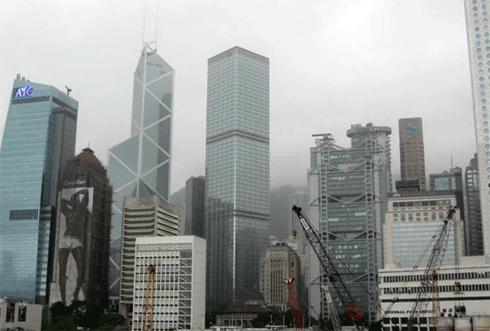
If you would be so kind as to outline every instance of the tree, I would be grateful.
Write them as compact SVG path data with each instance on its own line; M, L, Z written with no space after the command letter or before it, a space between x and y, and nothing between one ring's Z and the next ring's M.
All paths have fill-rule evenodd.
M57 316L55 321L47 326L47 331L76 331L77 327L75 323L71 317L67 316Z
M77 326L90 329L94 329L96 328L102 312L100 308L86 301L73 301L71 305L67 309L69 314Z
M120 314L111 312L106 314L102 315L99 320L97 330L110 331L114 330L117 326L125 326L126 324L126 319Z

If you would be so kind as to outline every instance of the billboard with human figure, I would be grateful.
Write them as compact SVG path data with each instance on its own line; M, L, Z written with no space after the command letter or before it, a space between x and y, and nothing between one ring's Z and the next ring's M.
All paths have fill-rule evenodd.
M89 270L90 231L93 208L94 187L87 187L87 180L78 180L74 181L64 181L58 196L58 204L55 246L53 266L54 268L51 286L50 301L52 303L60 301L68 306L72 301L81 300L86 300L87 296L87 274Z

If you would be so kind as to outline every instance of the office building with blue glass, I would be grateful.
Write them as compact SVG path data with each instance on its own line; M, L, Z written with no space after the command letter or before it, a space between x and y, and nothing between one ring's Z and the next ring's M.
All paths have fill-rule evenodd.
M269 244L269 128L269 59L239 47L235 47L208 59L207 117L206 128L205 224L205 234L208 245L207 302L208 311L238 302L259 284L261 250Z
M109 299L112 307L117 307L119 302L121 256L122 212L124 197L146 197L156 195L164 201L168 202L170 183L171 139L173 104L174 69L158 55L153 47L154 42L145 42L134 76L133 105L131 123L131 137L112 147L109 151L108 175L113 187L113 197L110 248L109 283Z
M62 168L67 161L74 157L75 148L78 102L74 99L52 86L31 82L18 75L13 85L0 153L0 229L0 297L30 302L45 303L49 292L48 273L50 269L48 265L51 221L55 214L58 178Z

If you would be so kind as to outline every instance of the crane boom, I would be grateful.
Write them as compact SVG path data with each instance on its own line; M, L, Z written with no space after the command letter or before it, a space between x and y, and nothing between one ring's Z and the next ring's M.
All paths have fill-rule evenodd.
M429 293L436 293L438 296L438 288L436 292L435 286L438 286L437 279L437 273L441 265L447 246L451 224L451 221L456 213L456 208L451 208L447 213L446 219L443 222L442 226L438 232L434 245L432 249L423 275L422 276L422 288L426 290L418 292L416 298L409 315L407 327L407 331L412 331L416 318L419 314L419 311L424 303L426 306L427 302L421 300L422 295ZM437 308L439 298L435 298L432 305Z
M153 331L154 316L155 304L155 273L156 269L154 265L150 265L147 270L148 270L146 285L144 293L143 314L143 331Z
M301 309L298 300L297 294L294 283L295 279L293 276L291 276L284 279L283 282L287 285L288 289L290 304L291 314L292 312L295 328L295 330L303 330L303 322Z
M331 284L332 284L341 300L349 317L359 330L365 324L365 320L361 311L348 290L346 285L341 278L328 253L321 241L321 237L317 230L313 228L310 222L302 213L300 208L296 206L293 206L293 210L297 215L301 225L305 233L305 236L319 260L324 271L327 275Z

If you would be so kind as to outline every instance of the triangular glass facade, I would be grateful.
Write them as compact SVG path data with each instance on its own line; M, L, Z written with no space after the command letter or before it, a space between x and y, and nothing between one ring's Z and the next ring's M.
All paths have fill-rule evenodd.
M113 195L111 235L110 278L110 299L118 301L121 240L122 207L125 196L143 197L155 194L167 202L169 194L169 183L171 152L171 137L174 70L146 43L134 75L133 102L131 130L131 137L109 150L109 159L108 174L113 186Z

